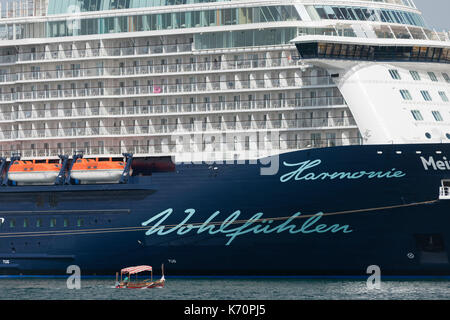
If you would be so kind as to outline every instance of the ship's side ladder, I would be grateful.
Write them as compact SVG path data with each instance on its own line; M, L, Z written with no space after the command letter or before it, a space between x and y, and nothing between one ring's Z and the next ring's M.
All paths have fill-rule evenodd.
M123 172L121 177L119 181L119 183L124 184L128 182L128 179L130 175L131 166L133 159L133 154L129 153L124 153L123 155L125 158L126 164Z

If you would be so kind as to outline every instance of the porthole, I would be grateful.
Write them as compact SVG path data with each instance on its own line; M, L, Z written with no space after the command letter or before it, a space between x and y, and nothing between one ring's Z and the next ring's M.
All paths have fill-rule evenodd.
M425 133L425 135L427 139L431 139L431 137L432 137L430 133L426 132L428 133Z

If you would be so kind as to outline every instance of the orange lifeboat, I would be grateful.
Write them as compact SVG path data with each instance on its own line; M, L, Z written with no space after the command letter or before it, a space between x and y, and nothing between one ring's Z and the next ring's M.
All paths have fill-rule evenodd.
M11 180L21 184L43 184L54 183L61 169L61 164L55 163L49 163L47 159L45 162L27 161L15 160L11 166L8 172L8 178Z
M125 168L125 163L121 161L112 161L112 159L105 161L100 161L97 159L86 159L77 159L72 168L71 173L71 178L78 180L81 182L94 183L111 183L119 181Z

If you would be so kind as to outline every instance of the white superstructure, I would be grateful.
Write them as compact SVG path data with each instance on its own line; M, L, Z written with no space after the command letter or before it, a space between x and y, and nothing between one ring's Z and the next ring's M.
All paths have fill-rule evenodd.
M19 0L12 1L0 1L0 154L21 153L23 158L45 158L82 151L87 156L119 156L126 151L137 156L175 156L181 161L187 157L223 159L244 159L307 148L372 143L450 142L450 99L449 35L429 30L411 0L364 1L250 0L217 1L207 0ZM401 61L374 61L325 56L300 59L296 44L313 43L373 44L377 46L417 46L442 48L446 58L435 62Z

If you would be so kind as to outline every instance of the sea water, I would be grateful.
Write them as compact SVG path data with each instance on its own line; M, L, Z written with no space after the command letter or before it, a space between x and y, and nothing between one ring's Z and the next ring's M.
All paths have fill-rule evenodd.
M438 279L382 279L379 288L371 288L365 279L312 279L290 278L202 278L166 277L166 286L162 288L133 290L129 289L118 289L114 288L115 278L111 277L81 278L79 289L69 289L67 283L67 277L51 277L45 278L23 277L0 277L0 300L362 300L450 300L450 278Z

